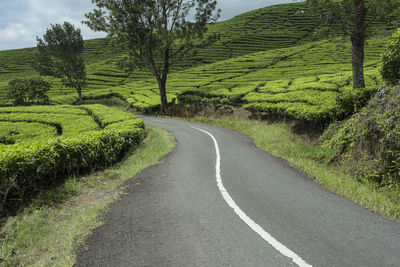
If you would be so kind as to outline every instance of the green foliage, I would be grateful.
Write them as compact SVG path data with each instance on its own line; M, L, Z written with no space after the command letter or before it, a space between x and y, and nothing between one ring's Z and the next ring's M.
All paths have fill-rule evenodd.
M221 96L208 94L203 93L194 91L189 91L182 94L181 93L178 97L178 102L180 103L191 104L208 105L206 104L221 105L226 105L230 103L230 102L229 98Z
M49 104L50 100L46 93L50 90L51 84L39 77L24 79L16 79L9 82L8 87L7 97L12 101L13 105L17 106L24 105L42 105Z
M324 135L322 147L332 149L336 152L336 157L340 159L351 167L352 172L371 181L384 185L389 185L393 183L400 184L400 107L400 88L390 89L383 88L378 90L375 96L366 107L343 123L336 125L332 125Z
M38 44L37 45L38 52L35 56L35 59L33 65L34 69L40 73L41 75L50 76L61 79L62 83L67 87L75 88L79 96L79 99L82 100L81 90L86 84L86 75L84 63L82 56L84 46L84 42L80 30L75 28L72 24L65 21L63 25L57 24L51 26L51 29L48 29L42 39L37 39Z
M2 113L25 113L50 114L60 114L81 115L87 115L87 112L78 108L74 106L66 105L60 105L56 106L42 106L10 107L0 107L0 117Z
M387 84L393 86L398 84L400 80L400 29L398 29L396 33L392 36L391 40L387 44L382 59L382 67L380 68L380 72L383 78Z
M195 45L194 41L196 38L201 39L207 29L206 24L217 20L219 13L213 14L217 4L216 0L191 0L187 1L177 0L161 0L149 1L145 0L127 1L105 0L93 0L97 7L93 12L86 14L88 21L85 22L90 28L96 31L102 31L107 32L110 36L115 37L123 44L128 47L132 61L125 64L133 67L142 66L151 72L154 76L159 86L161 101L161 113L168 113L168 104L166 92L166 86L167 78L171 65L180 59ZM194 12L194 18L191 20L186 19L191 12Z
M97 121L100 125L103 128L110 124L124 121L128 121L132 120L132 115L128 113L122 112L116 108L109 108L105 109L104 106L97 104L93 104L95 105L81 105L80 108L82 108L87 111L90 115L94 117L95 121ZM144 125L141 126L144 127Z
M50 125L41 123L29 122L20 122L0 121L0 144L13 144L17 142L21 142L25 140L31 140L37 138L37 139L42 138L47 138L57 136L57 129Z
M377 82L375 79L376 73L372 72L368 79L370 86L358 89L353 89L349 84L351 80L351 74L347 73L323 75L315 77L308 77L286 80L278 80L271 82L266 82L264 86L257 88L257 90L246 95L243 99L246 104L243 106L250 111L257 114L281 117L286 117L298 120L326 124L352 114L364 106L376 90Z
M7 128L0 131L0 138L9 136L10 132L18 133L18 138L14 138L12 145L0 144L0 198L2 209L13 196L23 200L25 195L33 193L58 181L69 175L83 173L105 167L121 159L129 149L136 147L144 137L144 125L142 120L137 119L132 115L114 109L110 110L104 106L97 105L93 106L85 106L85 109L69 106L47 107L39 107L26 113L27 108L0 108L0 126L2 122ZM51 127L56 125L62 129L60 137L60 132ZM31 126L37 126L38 130L30 132ZM114 119L106 114L115 114ZM46 125L41 130L40 124ZM91 110L90 116L86 110ZM62 114L70 112L75 114Z
M373 95L377 90L377 86L366 86L368 87L355 89L351 87L346 87L342 89L340 93L336 97L336 101L338 106L337 117L339 119L353 114L357 112L366 105Z
M34 122L52 126L56 128L59 135L73 135L77 133L100 129L99 128L99 125L94 121L92 117L87 114L85 115L61 114L52 114L44 112L38 113L30 112L26 113L22 112L13 112L11 113L0 113L0 120L4 121L15 122ZM4 110L1 107L0 110ZM28 140L30 138L25 138Z

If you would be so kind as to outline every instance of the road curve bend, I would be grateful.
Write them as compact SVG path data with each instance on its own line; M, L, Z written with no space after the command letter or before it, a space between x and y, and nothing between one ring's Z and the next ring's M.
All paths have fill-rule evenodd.
M95 229L79 253L76 266L400 266L400 224L382 217L324 189L284 161L256 148L251 138L236 132L216 127L168 119L142 117L148 125L162 128L174 134L177 141L177 148L168 155L163 163L149 168L127 182L126 195L111 205L105 216L105 224Z

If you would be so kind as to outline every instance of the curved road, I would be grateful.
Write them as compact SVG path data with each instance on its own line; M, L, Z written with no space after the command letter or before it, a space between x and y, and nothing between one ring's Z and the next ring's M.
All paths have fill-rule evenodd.
M325 190L284 161L271 156L267 153L256 148L250 138L236 132L215 127L174 120L143 117L147 124L165 129L173 133L178 143L176 149L168 155L163 163L149 168L127 182L127 194L110 206L110 210L105 215L105 225L96 229L86 242L87 250L80 251L76 266L366 266L400 266L400 224L381 217L345 199Z

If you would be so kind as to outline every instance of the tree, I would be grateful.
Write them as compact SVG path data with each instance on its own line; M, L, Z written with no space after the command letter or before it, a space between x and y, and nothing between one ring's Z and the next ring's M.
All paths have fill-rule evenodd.
M46 34L44 34L43 39L37 38L37 46L38 52L35 56L35 59L33 65L34 69L40 73L40 75L51 76L61 79L64 86L76 89L81 103L82 99L82 89L86 84L86 75L84 63L82 55L84 44L80 29L76 29L73 25L65 21L63 25L57 24L51 25L51 29L47 29Z
M129 49L132 65L139 67L144 67L152 73L157 81L161 100L161 113L168 114L168 104L166 92L166 84L169 71L172 65L179 61L183 55L193 48L197 38L202 38L206 30L206 24L217 20L220 10L216 11L216 0L102 0L91 0L98 8L85 15L88 21L83 22L93 30L107 32L110 37L115 37ZM194 21L189 21L187 18L189 14L194 14Z
M391 14L399 5L399 1L395 0L306 0L313 15L317 17L320 22L326 25L331 26L341 32L341 33L350 37L352 45L352 59L353 81L353 88L365 88L364 69L364 54L365 44L367 37L367 30L375 20Z
M15 79L9 82L8 85L7 98L12 100L14 106L25 105L41 105L50 104L50 99L46 94L50 89L50 83L44 80L40 77L33 77L35 78L23 79Z

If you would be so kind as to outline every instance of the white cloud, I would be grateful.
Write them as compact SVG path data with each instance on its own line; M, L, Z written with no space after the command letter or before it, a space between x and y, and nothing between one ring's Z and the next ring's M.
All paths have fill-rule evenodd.
M0 11L1 20L0 21L0 50L28 47L36 46L36 36L41 37L50 26L50 24L61 23L67 21L73 24L77 27L81 29L83 38L88 39L106 36L104 33L96 33L80 23L84 18L84 14L93 9L92 1L70 0L17 0L12 10L8 11L6 10ZM17 5L21 11L15 11ZM7 0L0 0L0 3Z
M29 40L32 36L30 31L23 24L15 23L9 23L6 28L2 29L0 29L0 35L2 40L8 43L15 42L21 40Z

